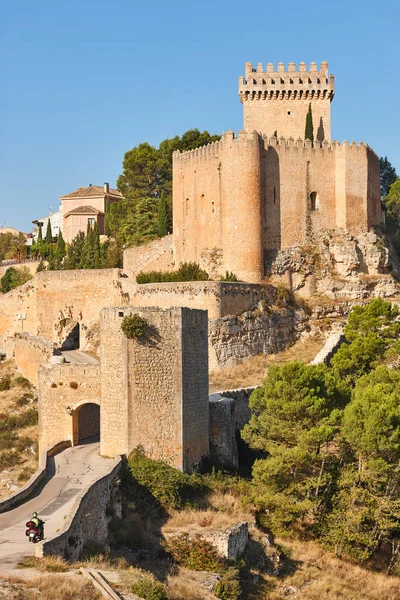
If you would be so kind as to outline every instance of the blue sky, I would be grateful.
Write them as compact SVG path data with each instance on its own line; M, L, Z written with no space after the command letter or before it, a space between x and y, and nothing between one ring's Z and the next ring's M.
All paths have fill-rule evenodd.
M142 2L131 0L70 0L66 2L35 0L3 0L0 21L1 82L0 101L0 174L1 178L0 223L31 231L31 221L57 208L59 196L85 185L109 182L113 187L120 172L125 151L145 140L156 145L162 140L196 127L215 133L230 129L238 132L242 126L242 108L237 95L237 78L244 73L244 62L306 62L328 60L330 70L335 76L336 94L332 104L332 139L367 141L379 155L386 155L400 174L399 115L400 80L398 28L400 13L400 2L392 0L379 2L373 0L320 2L208 0L196 3L181 0Z

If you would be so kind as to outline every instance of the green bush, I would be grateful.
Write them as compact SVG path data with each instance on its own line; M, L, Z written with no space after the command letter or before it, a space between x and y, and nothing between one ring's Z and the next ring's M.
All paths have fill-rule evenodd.
M241 588L239 578L239 573L237 569L231 568L226 571L223 575L218 583L213 587L213 592L216 596L222 600L237 600L240 596L241 592Z
M22 376L18 376L12 381L13 386L18 386L24 389L29 389L32 387L30 381L26 378Z
M24 394L15 400L15 405L19 408L21 408L25 406L34 400L34 395L31 393L24 393Z
M231 282L237 282L239 281L237 277L233 272L227 271L226 270L224 277L223 275L220 279L220 281Z
M22 460L20 456L17 452L13 451L5 451L0 453L0 464L4 470L4 468L9 468L17 465L21 463Z
M9 431L5 430L7 431L0 431L0 450L4 450L8 449L13 446L14 442L17 440L17 436L14 431Z
M128 460L129 468L134 479L142 486L148 489L152 495L164 509L178 509L190 504L196 504L198 497L206 492L206 487L199 476L185 474L174 468L169 466L161 461L156 461L145 457L141 447L131 453Z
M126 315L123 319L121 324L121 328L123 332L128 339L138 339L143 338L145 334L148 327L148 321L139 315L135 313L136 314Z
M8 375L4 375L0 380L0 391L5 391L10 390L11 386L11 375L7 374Z
M168 552L178 564L191 570L200 571L212 571L217 572L224 568L224 561L219 557L215 547L199 535L192 537L191 538L187 532L180 535L172 537L166 542L165 546Z
M162 271L140 272L136 278L137 283L142 284L154 283L173 282L200 281L205 281L209 280L209 274L204 270L202 270L198 264L194 262L187 263L182 263L177 271L161 272Z
M149 578L143 578L132 584L131 588L131 592L136 595L145 600L169 600L167 595L164 587L161 583L154 581Z
M22 285L33 278L27 267L23 267L19 269L13 267L9 267L3 276L0 281L0 290L2 293L6 293L15 288Z
M38 422L38 413L36 408L31 408L19 415L11 415L0 420L0 432L12 431L17 429L21 429L30 426L36 425Z

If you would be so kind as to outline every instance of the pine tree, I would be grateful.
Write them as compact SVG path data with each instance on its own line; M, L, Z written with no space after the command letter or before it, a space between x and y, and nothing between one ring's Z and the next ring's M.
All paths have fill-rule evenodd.
M308 114L307 112L305 131L305 140L308 140L307 139L311 141L312 145L314 144L314 138L313 123L312 112L311 103L309 103Z
M168 223L167 206L166 201L164 196L161 196L158 203L158 236L162 237L168 234Z
M66 245L62 235L62 234L61 230L57 238L56 253L57 260L60 262L62 261L66 254Z
M47 225L46 235L45 240L46 244L51 244L52 242L52 232L50 220L48 220Z

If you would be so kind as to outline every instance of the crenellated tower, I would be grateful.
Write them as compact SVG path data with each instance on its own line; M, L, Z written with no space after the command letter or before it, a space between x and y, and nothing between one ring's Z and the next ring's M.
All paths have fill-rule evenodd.
M317 71L317 64L312 62L308 70L306 64L302 62L297 70L295 63L290 62L286 71L284 63L278 63L276 71L272 63L268 63L264 72L262 63L258 63L257 68L253 68L252 64L247 62L245 66L245 76L239 78L239 97L243 105L244 117L244 129L248 131L255 130L270 137L277 133L277 137L294 138L304 138L307 111L311 102L314 131L314 139L319 142L331 140L330 113L330 104L334 95L334 76L328 74L328 63L324 60Z

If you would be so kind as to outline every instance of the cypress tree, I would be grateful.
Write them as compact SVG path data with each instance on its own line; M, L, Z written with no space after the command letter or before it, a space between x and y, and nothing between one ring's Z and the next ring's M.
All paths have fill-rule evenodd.
M163 195L159 198L158 207L158 233L159 237L162 237L168 234L168 223L167 206L166 201Z
M42 231L42 227L43 226L39 225L38 237L37 240L38 242L42 242L43 238Z
M61 230L57 238L56 253L57 260L60 262L62 261L66 254L66 246L62 234Z
M48 220L46 234L45 240L46 244L51 244L52 242L52 232L50 220Z
M92 260L93 268L97 269L101 267L101 260L100 241L99 230L97 220L95 222L92 233L92 256L93 256Z
M313 146L314 142L313 121L312 114L311 103L309 103L308 113L307 113L305 129L305 140L310 140Z

